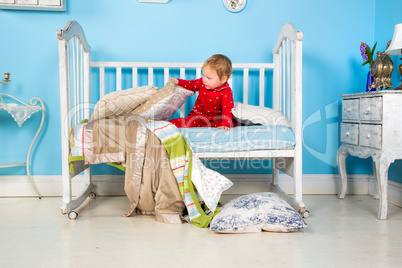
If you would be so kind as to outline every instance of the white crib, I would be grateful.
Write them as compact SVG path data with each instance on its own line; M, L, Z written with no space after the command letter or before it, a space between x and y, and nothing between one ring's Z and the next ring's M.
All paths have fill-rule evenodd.
M272 176L271 191L278 193L298 211L302 216L307 217L308 213L302 200L302 42L304 35L302 31L297 31L293 24L285 24L281 29L275 46L273 50L273 63L233 63L233 70L241 72L243 79L243 103L248 104L249 79L251 71L259 73L259 106L265 106L264 99L268 88L272 89L273 109L281 111L290 120L296 141L295 149L289 150L260 150L241 152L199 153L198 157L202 159L272 159ZM60 93L62 148L63 204L61 208L63 214L69 214L69 218L75 218L77 214L74 209L81 205L87 197L94 197L90 165L85 172L85 187L79 195L73 198L72 193L72 175L70 175L68 161L70 145L67 137L72 126L79 123L84 119L89 119L91 110L91 79L91 71L98 68L99 80L99 88L95 89L101 97L105 94L105 73L113 70L116 80L116 90L122 90L123 73L129 68L133 87L137 87L140 70L147 70L148 84L153 86L155 70L163 71L163 81L167 82L170 76L171 71L179 72L181 78L185 78L186 72L190 70L196 72L196 78L201 77L201 71L202 63L150 62L95 62L90 60L91 48L87 42L84 32L78 22L71 21L61 30L57 30L59 53ZM278 185L279 170L293 178L293 198L286 194ZM266 80L266 71L273 72L273 83L272 88L268 87ZM229 82L233 90L237 90L238 85L234 85L231 78ZM180 110L180 116L185 116L184 104ZM277 163L278 157L283 159L280 167Z

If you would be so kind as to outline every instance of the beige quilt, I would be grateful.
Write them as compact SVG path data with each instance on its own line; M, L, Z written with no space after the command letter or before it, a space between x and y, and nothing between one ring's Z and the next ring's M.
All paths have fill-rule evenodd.
M125 216L130 216L136 211L145 214L154 214L157 221L169 223L181 223L180 217L185 207L175 178L170 167L168 154L160 140L151 132L147 130L145 120L136 115L130 114L113 118L96 120L87 124L85 131L85 137L92 142L86 143L85 151L85 164L93 164L109 162L126 162L125 185L125 191L130 201L130 208L128 212Z

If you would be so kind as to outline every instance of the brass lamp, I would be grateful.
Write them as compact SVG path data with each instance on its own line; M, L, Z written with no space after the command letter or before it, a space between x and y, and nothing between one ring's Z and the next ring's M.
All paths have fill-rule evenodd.
M390 45L386 51L385 52L386 54L391 55L397 56L398 55L402 55L402 23L400 24L396 24L394 30L394 34ZM402 64L400 65L399 65L398 69L401 75L402 75ZM396 88L393 90L402 90L402 82L401 85L400 85Z
M0 82L1 83L5 85L6 84L10 81L12 81L8 78L10 78L10 73L6 72L5 74L4 72L4 76L5 80L1 81Z

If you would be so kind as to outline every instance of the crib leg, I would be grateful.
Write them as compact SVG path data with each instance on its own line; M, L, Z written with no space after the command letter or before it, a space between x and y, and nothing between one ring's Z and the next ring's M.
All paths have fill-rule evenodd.
M304 218L306 218L309 216L309 212L306 208L304 203L302 202L298 202L283 191L278 185L273 185L275 184L271 183L271 191L279 195L297 211L298 211L300 215Z
M70 178L69 173L69 171L65 172L63 169L62 181L63 185L63 203L61 207L61 210L62 214L66 214L70 212L69 211L68 207L70 203L72 200L72 181L71 183L72 178Z
M291 197L287 194L277 185L271 184L271 191L277 194L282 197L285 201L291 205L294 209L299 210L299 205L295 200L295 199Z
M84 187L80 193L74 198L72 198L72 178L68 174L68 178L63 175L63 204L61 208L62 214L67 214L70 219L75 219L74 214L78 215L79 214L73 210L77 208L88 198L94 199L97 195L92 191L93 187L91 171L90 165L84 172Z
M294 199L288 195L280 188L279 183L279 169L276 168L276 161L277 160L273 159L272 176L271 191L276 193L279 195L295 209L299 212L302 217L306 218L309 216L309 212L306 208L304 203L302 201L302 189L301 185L302 181L302 173L300 168L298 169L296 168L298 163L294 163L293 176L294 182L293 180L294 195Z

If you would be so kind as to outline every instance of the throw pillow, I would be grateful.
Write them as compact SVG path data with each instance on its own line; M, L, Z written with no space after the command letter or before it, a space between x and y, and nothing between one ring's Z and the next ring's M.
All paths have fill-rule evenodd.
M245 233L266 231L277 232L290 232L308 228L308 226L298 212L294 209L283 199L275 193L267 192L263 193L258 193L241 196L232 200L222 207L221 211L212 219L210 226L211 230L220 233Z
M244 104L236 102L233 109L232 108L232 113L235 119L239 122L246 125L258 124L265 125L282 125L286 126L291 127L291 124L288 118L281 113L280 111L274 110L270 108L251 105Z
M155 120L166 120L170 118L183 104L186 101L187 97L193 94L193 92L178 86L176 86L173 80L169 80L164 87L159 90L146 102L139 107L135 109L132 113L140 116L148 120L150 119Z
M95 106L94 111L91 117L91 121L98 119L106 118L111 117L122 115L130 112L151 98L151 96L157 92L157 88L153 86L145 86L141 87L134 88L111 92L112 93L107 94L100 99Z

